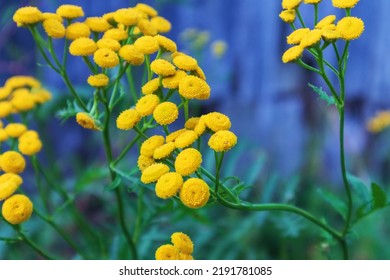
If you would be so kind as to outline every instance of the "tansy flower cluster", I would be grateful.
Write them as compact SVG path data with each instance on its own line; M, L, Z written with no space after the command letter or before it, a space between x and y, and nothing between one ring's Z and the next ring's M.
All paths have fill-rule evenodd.
M166 244L162 245L156 250L155 257L156 260L194 260L192 255L194 247L193 243L189 236L181 232L176 232L171 235L171 244Z
M373 117L368 121L366 126L368 131L372 132L373 133L378 133L384 130L390 126L390 111L379 111L381 112L377 112L375 116Z
M299 12L300 5L305 4L314 5L318 6L321 2L321 0L282 0L282 6L284 9L279 15L282 20L288 23L290 23L294 31L289 35L287 37L287 43L293 46L284 52L282 59L283 63L296 62L302 55L304 50L315 51L316 48L323 49L339 40L351 41L359 38L364 30L364 22L359 18L348 15L337 21L335 15L328 15L320 20L316 20L314 27L310 28L306 26L301 17L298 19L301 25L300 29L296 27L297 16ZM359 0L332 0L333 7L347 9L348 11L356 5Z

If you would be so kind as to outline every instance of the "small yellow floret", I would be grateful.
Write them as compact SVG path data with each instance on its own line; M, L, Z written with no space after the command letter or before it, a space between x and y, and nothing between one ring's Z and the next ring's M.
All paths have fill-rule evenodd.
M133 128L138 122L141 118L141 117L137 111L135 109L131 108L132 109L123 110L117 118L116 123L117 128L121 130L129 130Z
M17 194L12 196L5 200L2 207L2 214L5 220L11 224L15 225L20 224L26 221L30 218L33 211L33 205L31 201L27 196L21 194Z
M197 178L190 178L184 183L180 191L180 199L184 205L190 208L200 208L206 205L210 196L210 192L209 187L205 181L201 179Z

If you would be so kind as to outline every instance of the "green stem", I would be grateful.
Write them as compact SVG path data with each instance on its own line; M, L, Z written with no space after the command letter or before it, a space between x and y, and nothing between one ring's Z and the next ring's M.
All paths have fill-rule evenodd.
M115 166L125 157L128 152L137 142L141 137L142 136L138 134L136 137L134 137L132 141L123 149L121 153L111 164L111 166Z
M64 48L62 60L62 66L65 70L66 66L68 53L69 40L66 38L65 37Z
M63 73L61 76L63 80L69 89L71 93L75 99L78 105L86 112L88 112L89 111L87 107L84 102L83 102L81 98L77 93L69 79L68 74L67 76L66 72L63 72Z
M142 187L137 198L137 215L133 237L134 242L137 242L139 239L139 235L140 237L142 223L143 209L143 189Z
M148 80L149 82L152 78L152 72L150 66L150 55L145 55L145 65L147 70L147 74Z
M132 69L131 66L127 69L126 74L127 79L129 86L130 92L135 104L137 103L138 99L137 91L136 91L133 77L132 73Z
M82 56L83 60L89 68L93 74L97 74L97 70L92 64L88 56L83 56L83 58Z
M299 8L296 8L296 13L303 28L306 28L306 26L299 10Z
M318 4L317 3L315 4L314 5L315 16L314 21L314 26L317 25L318 21Z
M44 208L47 213L49 213L49 203L50 199L48 195L50 193L43 189L41 182L41 178L36 156L35 155L30 159L32 160L32 164L35 172L35 180L36 186L38 189L39 194L43 204Z
M318 74L322 74L321 73L318 69L311 66L302 61L302 59L299 59L296 61L297 63L298 64L304 68L310 71L314 72Z
M52 257L42 249L25 235L22 231L19 225L15 226L12 227L18 232L18 233L23 240L28 245L37 253L46 259L51 260L55 259Z

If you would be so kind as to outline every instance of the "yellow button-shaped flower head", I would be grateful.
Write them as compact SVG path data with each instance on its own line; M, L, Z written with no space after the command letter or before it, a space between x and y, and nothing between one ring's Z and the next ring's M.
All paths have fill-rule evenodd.
M167 125L172 123L178 118L179 114L178 108L176 104L171 102L163 102L158 105L153 112L153 116L156 122L161 125Z
M176 69L174 65L167 61L167 60L159 58L153 61L150 66L152 71L156 74L158 75L165 76L170 76L175 74L176 73Z
M95 121L95 120L92 116L87 113L83 112L80 112L76 114L76 120L78 124L84 128L92 130L99 130L99 128Z
M322 30L315 29L306 33L302 38L300 45L303 48L307 48L313 46L321 41L322 35Z
M202 162L202 157L201 153L197 150L193 148L189 148L180 152L175 161L175 168L176 172L183 176L187 176L195 172L200 166Z
M120 23L126 26L136 25L139 19L139 13L133 8L123 8L118 10L117 10L114 15L114 20L118 23Z
M8 198L9 197L17 190L20 185L16 182L12 180L7 180L7 181L0 183L0 201L1 201ZM15 174L14 174L12 175L19 176Z
M174 143L173 142L169 142L160 146L154 151L153 158L157 160L165 158L169 156L176 148Z
M334 7L339 8L345 9L348 8L354 8L359 1L360 0L332 0L332 3Z
M181 80L185 77L187 76L186 72L181 70L177 71L176 71L174 75L162 78L162 84L164 88L175 89L177 89Z
M155 16L157 17L154 17L150 20L152 25L156 28L159 33L166 33L170 31L172 26L170 22L166 19L165 18L160 16Z
M138 51L144 54L151 54L157 52L159 49L159 45L157 39L151 36L143 36L139 38L134 42L134 45Z
M138 100L138 101L135 108L136 108L137 111L142 117L145 116L151 115L157 106L160 102L160 101L157 95L151 94L144 96Z
M78 38L89 37L91 32L90 31L89 27L84 23L79 22L75 22L67 26L65 35L67 39L72 40L74 40Z
M8 140L9 137L5 130L6 129L0 128L0 143L5 141Z
M10 123L5 127L5 131L6 131L9 137L16 138L20 137L23 133L27 131L27 126L21 123Z
M141 89L143 94L148 95L153 93L157 91L160 86L160 83L159 78L156 78L151 80L146 83L145 84Z
M284 63L286 63L293 62L301 57L304 50L304 49L302 46L298 45L296 46L294 46L285 51L282 57L283 64Z
M97 65L103 68L111 68L116 67L119 63L119 59L117 53L107 48L102 48L95 51L93 59Z
M166 244L161 246L156 250L155 255L156 260L179 260L179 252L177 249L177 248L170 244Z
M116 124L117 128L121 130L129 130L131 129L137 124L141 117L137 111L135 109L131 108L132 109L127 109L121 112L119 116L117 117Z
M290 10L283 10L279 15L279 16L284 22L289 23L293 23L295 21L296 17L296 13L294 9Z
M40 139L38 138L20 137L18 143L18 148L21 153L25 155L30 156L37 154L42 148L42 143Z
M14 13L13 18L14 22L16 22L19 26L29 24L33 24L41 21L43 18L41 11L36 7L26 6L28 7L24 7L20 8Z
M284 9L294 9L296 8L301 4L302 0L283 0L282 3L283 10Z
M323 0L303 0L305 4L318 4Z
M308 28L299 28L294 31L289 35L287 37L287 43L291 45L301 44L299 43L301 42L304 35L306 35L309 31L310 33L310 29Z
M156 35L155 38L157 39L158 43L163 50L168 51L173 53L177 51L177 47L176 43L172 40L162 35Z
M11 114L13 108L11 102L7 101L0 101L0 118L4 118Z
M134 8L146 14L151 17L154 17L158 15L158 12L152 7L146 4L142 3L138 3Z
M155 188L156 196L163 199L167 199L174 196L178 193L181 188L183 184L183 179L181 175L175 172L171 172L163 175L159 178L156 184Z
M336 16L334 15L329 15L325 17L318 22L315 26L315 28L320 29L321 29L329 25L334 23L336 19Z
M237 141L237 137L233 132L226 130L222 130L215 133L215 134L211 136L207 144L211 147L210 148L217 152L224 152L229 150L236 145Z
M111 26L107 21L107 20L101 17L89 17L85 20L85 24L89 27L91 31L96 32L104 32L111 28Z
M158 32L156 28L152 25L150 21L146 19L142 19L138 22L137 26L142 33L142 34L150 36L154 36L157 35Z
M48 18L50 19L46 19L43 23L43 26L44 30L49 37L56 39L63 38L65 35L66 30L62 22L58 20L53 18Z
M192 117L188 119L185 123L185 128L187 129L189 129L193 130L199 121L200 119L200 117Z
M193 253L193 250L194 246L192 241L188 235L181 232L176 232L171 235L171 241L174 246L175 247L180 251L178 252L189 255Z
M162 163L155 163L148 167L142 172L141 181L142 182L145 184L156 182L160 177L169 172L169 167L166 165Z
M88 38L78 38L71 43L69 47L69 51L71 55L76 56L88 56L94 54L94 53L97 49L97 45L96 44L92 39Z
M169 142L174 142L178 136L185 132L186 131L188 130L184 128L171 132L169 135L166 136L166 140L167 144Z
M210 194L209 187L206 182L201 179L197 178L189 178L183 185L180 191L180 199L184 205L190 208L200 208L207 204Z
M231 123L229 117L221 113L217 112L213 112L204 116L204 120L208 128L209 128L213 131L216 132L220 130L226 130L230 129L231 125Z
M102 38L96 42L98 48L106 48L110 49L114 51L118 51L121 47L120 43L116 40L109 38Z
M20 224L26 221L30 218L33 211L33 205L31 201L26 195L17 194L12 196L5 200L2 207L2 214L5 220L11 224L15 225Z
M203 100L208 99L210 95L210 90L211 92L209 85L202 79L198 77L192 75L188 75L182 79L181 80L179 84L179 94L186 98L191 99L198 99Z
M124 40L128 38L128 34L125 30L117 28L113 28L106 31L103 36L104 39L107 38L113 39L119 41L120 41Z
M339 21L336 26L336 31L340 34L341 38L347 41L358 39L360 37L364 30L364 23L360 18L354 17L345 17Z
M19 174L24 171L26 164L24 157L19 153L14 151L7 151L1 155L0 160L0 166L3 171L9 173Z
M153 157L153 155L156 149L164 144L165 140L163 136L159 135L156 135L152 136L143 142L140 149L140 154L143 155L150 157Z
M87 81L90 86L97 88L99 88L107 86L109 83L109 78L107 75L100 73L101 74L92 75L88 77Z
M185 130L177 136L177 137L174 141L176 147L179 148L185 148L191 145L197 140L199 136L198 135L195 131L189 130Z
M195 71L198 65L197 62L197 60L192 57L187 55L181 54L182 55L175 56L173 59L173 63L180 69L187 71Z
M188 255L183 253L179 253L179 260L194 260L193 256L192 255Z
M127 62L133 65L140 65L144 63L145 56L144 55L144 54L137 50L134 45L125 45L120 48L119 53L120 57L126 61Z
M146 156L141 154L138 158L137 163L138 167L140 171L143 171L148 167L155 163L154 159L151 157Z
M71 19L72 19L85 16L84 15L84 12L82 8L82 7L74 5L64 4L66 5L62 5L57 8L56 13L62 17L62 18Z

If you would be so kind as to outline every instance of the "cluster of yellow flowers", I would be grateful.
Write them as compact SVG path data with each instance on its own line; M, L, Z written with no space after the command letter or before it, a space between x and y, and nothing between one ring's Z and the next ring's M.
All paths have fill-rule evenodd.
M299 7L303 3L313 5L318 5L322 0L283 0L282 3L283 10L279 16L284 21L291 24L294 30L287 38L287 43L294 46L285 51L282 57L282 61L285 63L294 62L302 56L304 50L319 46L323 41L323 46L325 46L340 39L342 40L349 41L354 40L360 37L364 30L364 23L360 18L349 16L345 16L336 23L336 15L328 15L316 23L313 29L303 26L300 28L296 28L294 24L295 23ZM354 7L360 0L332 0L333 6L337 8L350 9Z
M380 111L372 118L367 122L367 130L373 133L378 133L384 130L390 126L390 111Z
M5 220L12 224L19 224L29 219L33 210L33 205L29 198L22 194L14 194L23 182L23 179L19 175L24 171L26 164L23 155L32 156L39 152L42 147L42 143L37 132L29 129L24 123L9 122L11 114L25 114L39 105L51 99L51 94L40 86L42 85L35 78L28 76L15 76L8 79L0 90L1 99L0 106L0 144L7 144L12 149L5 152L0 155L0 170L4 172L0 177L0 201L5 200L2 207L2 214ZM8 121L8 124L4 126L4 121ZM13 150L17 146L17 151Z
M159 247L156 251L155 256L156 260L194 260L192 255L194 246L192 241L189 236L181 232L176 232L171 235L171 244L166 244Z

